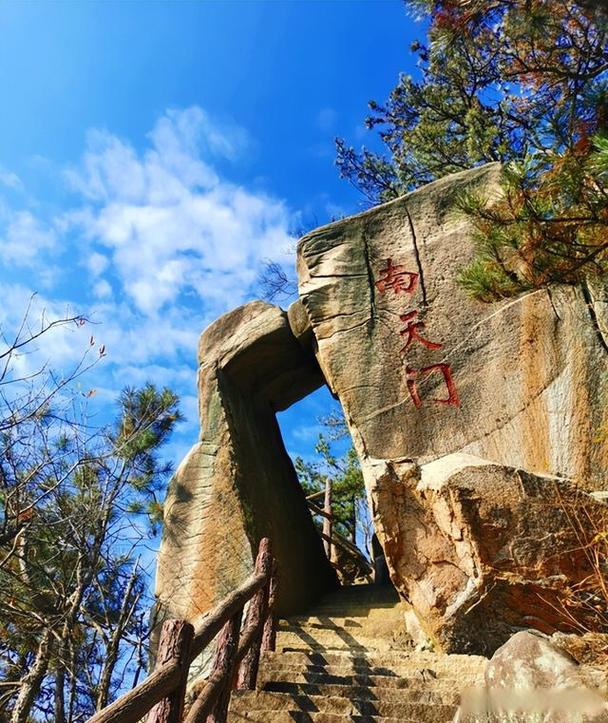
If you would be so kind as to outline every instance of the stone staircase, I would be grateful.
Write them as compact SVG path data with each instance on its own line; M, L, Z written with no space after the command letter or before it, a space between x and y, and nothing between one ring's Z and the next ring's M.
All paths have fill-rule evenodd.
M445 655L416 651L404 628L403 608L393 589L367 585L355 585L331 594L306 616L279 621L276 652L263 654L257 691L233 692L228 721L232 723L251 721L258 723L344 723L349 720L361 723L446 723L452 720L458 706L460 692L465 688L483 684L484 657L459 655Z

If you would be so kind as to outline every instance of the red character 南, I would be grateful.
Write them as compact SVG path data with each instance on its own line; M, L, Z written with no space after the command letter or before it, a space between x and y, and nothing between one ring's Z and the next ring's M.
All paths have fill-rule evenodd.
M429 349L435 350L442 348L443 344L430 341L422 336L418 331L425 328L425 323L422 321L414 321L419 312L415 310L399 316L401 321L408 325L404 329L400 331L401 336L407 336L405 345L401 350L401 354L407 349L414 340L419 342Z
M413 294L417 287L419 275L417 273L406 271L402 265L393 265L391 258L387 258L386 267L381 270L381 278L375 284L380 293L385 293L388 289L392 289L395 294L404 293Z
M450 365L446 363L438 363L417 370L407 366L406 371L408 376L407 385L412 400L417 408L421 407L423 402L419 394L417 380L421 377L427 377L437 371L442 374L448 391L448 397L445 399L435 399L429 400L441 404L452 406L460 406L460 400L452 377Z

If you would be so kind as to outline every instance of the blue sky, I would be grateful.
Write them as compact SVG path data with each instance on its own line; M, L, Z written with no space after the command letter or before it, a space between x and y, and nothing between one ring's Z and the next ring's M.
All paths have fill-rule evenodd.
M169 450L176 463L196 437L195 360L197 338L205 325L227 310L257 296L256 281L264 259L293 263L293 228L323 224L334 216L351 214L363 208L361 196L335 173L333 139L338 134L356 145L373 143L362 126L369 98L385 99L401 71L413 72L409 43L421 33L398 0L314 2L105 2L6 2L1 4L0 85L4 91L0 127L0 325L11 330L24 311L30 294L37 291L37 309L60 315L67 307L94 320L95 341L108 349L91 380L101 417L122 386L150 381L174 388L181 395L187 419ZM318 432L316 418L328 410L329 395L319 392L281 416L287 446L293 454L310 454ZM87 347L91 327L58 334L41 349L58 368L65 367Z

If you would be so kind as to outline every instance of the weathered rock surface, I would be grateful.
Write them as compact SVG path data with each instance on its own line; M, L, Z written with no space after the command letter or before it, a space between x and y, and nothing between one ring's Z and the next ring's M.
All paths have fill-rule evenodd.
M324 382L313 356L304 350L291 332L286 313L274 305L254 301L220 318L202 334L199 349L199 401L202 424L200 438L176 472L165 503L164 532L158 563L156 593L161 614L192 620L218 602L250 575L260 537L270 536L280 568L279 611L290 612L307 607L336 582L307 509L303 493L290 460L284 448L274 412L283 409Z
M567 555L567 522L556 505L555 484L567 499L573 489L569 479L590 490L607 484L608 446L601 432L608 427L608 364L606 292L598 287L543 289L491 305L472 300L458 284L458 273L472 257L475 245L466 221L454 213L454 198L465 188L483 187L490 196L498 191L499 166L491 165L445 178L394 201L307 234L298 245L299 294L313 329L319 364L333 393L340 399L363 469L367 487L374 504L374 519L394 583L413 606L426 629L443 649L492 652L521 624L551 631L559 627L556 614L538 598L546 594L555 603L554 591L580 579L577 555ZM445 468L440 489L425 488L417 470L432 462ZM469 459L463 471L461 453Z
M340 399L362 459L412 459L422 464L459 450L498 463L540 473L586 480L590 484L604 484L608 468L608 445L597 443L598 431L608 423L608 353L603 333L607 332L605 292L566 288L544 289L491 305L472 300L458 283L458 272L469 262L475 247L468 224L454 213L454 197L464 189L482 186L491 194L496 191L499 167L495 164L449 176L394 201L317 230L302 238L297 249L300 297L310 319L318 347L318 360L330 387Z
M606 698L606 681L595 675L593 670L585 666L581 666L550 639L536 631L520 631L497 650L485 668L485 689L471 692L464 698L457 721L477 720L476 716L489 714L489 720L536 721L540 723L564 723L568 721L604 723L608 720L608 702Z
M412 463L376 462L371 500L376 529L383 542L397 588L411 603L426 634L441 649L490 654L519 628L534 627L548 633L561 629L571 630L571 611L591 628L597 623L597 614L591 606L572 607L573 599L566 596L571 588L599 577L582 545L584 536L593 537L593 519L599 530L608 518L605 506L584 492L576 490L567 480L530 474L519 469L493 464L465 454L455 454L420 467Z

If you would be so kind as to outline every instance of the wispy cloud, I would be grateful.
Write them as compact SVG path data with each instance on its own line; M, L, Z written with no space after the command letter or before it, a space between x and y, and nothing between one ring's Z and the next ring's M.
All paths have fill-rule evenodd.
M3 212L0 216L0 222L4 222L4 229L0 236L0 254L4 263L28 267L36 265L41 253L56 248L57 236L55 230L34 216L29 210L13 210L5 207Z
M106 130L90 130L81 156L61 176L73 195L70 205L45 216L34 213L45 206L30 198L22 209L0 204L0 250L4 263L4 278L0 277L6 308L0 324L8 329L25 307L30 293L37 290L46 268L59 269L40 301L49 314L62 315L67 298L78 312L84 313L97 325L92 328L98 344L104 344L108 354L96 370L96 382L106 398L126 384L148 380L175 388L184 398L188 415L196 415L195 390L195 356L198 337L203 328L220 314L253 297L259 272L266 259L284 260L293 240L289 233L294 218L284 201L269 194L231 182L222 169L246 154L250 141L246 132L229 123L215 124L201 108L193 108L165 111L144 139L124 139ZM76 358L88 340L68 335L53 342L52 359ZM35 268L29 276L31 283L10 283L10 267Z
M99 273L99 255L106 256L127 295L143 314L153 314L178 300L181 293L190 292L219 312L229 298L233 304L241 303L250 291L263 259L278 256L289 244L290 213L283 202L260 192L251 191L220 177L211 164L213 157L235 158L240 141L239 135L224 136L199 108L191 108L181 112L170 111L158 121L148 137L149 146L140 154L129 144L106 132L95 131L89 134L88 146L80 164L68 172L69 183L85 198L85 205L70 215L71 222L95 247L88 266Z
M23 186L22 182L18 175L12 172L7 170L0 166L0 186L4 186L11 189L16 190L21 190Z

